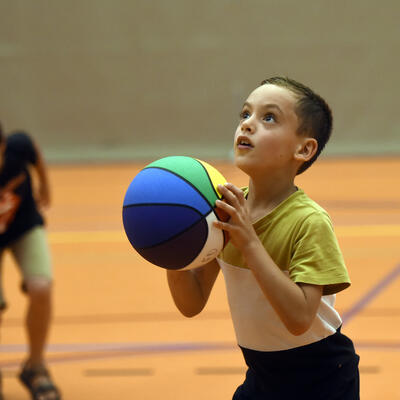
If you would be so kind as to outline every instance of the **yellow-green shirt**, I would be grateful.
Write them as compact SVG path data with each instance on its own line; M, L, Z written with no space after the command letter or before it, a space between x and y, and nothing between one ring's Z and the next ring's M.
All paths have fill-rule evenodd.
M251 271L245 263L239 251L229 242L218 258L224 276L232 317L239 345L256 350L267 351L283 350L315 342L334 333L341 324L340 316L334 308L335 294L350 285L348 273L329 216L325 210L312 200L301 190L297 190L270 213L256 222L254 228L268 253L281 270L297 283L306 283L324 286L323 295L317 316L309 331L299 336L291 335L278 317L258 285Z

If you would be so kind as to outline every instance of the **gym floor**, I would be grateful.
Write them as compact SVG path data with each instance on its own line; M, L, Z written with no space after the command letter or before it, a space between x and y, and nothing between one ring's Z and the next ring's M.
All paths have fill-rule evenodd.
M104 399L179 400L230 399L236 387L244 380L245 366L237 346L228 308L222 274L218 279L208 304L202 314L192 319L183 318L175 308L169 294L164 270L147 263L132 249L123 232L121 216L121 208L125 190L144 164L50 166L50 177L53 189L53 205L47 214L49 242L51 246L55 278L54 295L54 318L49 340L47 358L52 375L62 391L64 400ZM400 387L398 380L400 369L400 195L399 182L400 158L361 158L357 159L323 159L297 180L297 184L330 213L353 282L351 287L337 295L337 306L344 320L343 332L351 337L360 356L361 396L363 400L400 400ZM19 289L20 277L11 257L7 255L4 261L3 282L10 307L4 315L1 329L0 368L3 372L5 400L27 400L29 396L16 377L25 353L24 318L26 299ZM219 169L229 181L241 186L246 184L246 177L229 163L206 160Z

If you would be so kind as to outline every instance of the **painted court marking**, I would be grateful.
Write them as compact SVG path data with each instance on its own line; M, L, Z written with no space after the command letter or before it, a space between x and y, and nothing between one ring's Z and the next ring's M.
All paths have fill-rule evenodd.
M90 243L105 242L114 243L127 242L128 240L121 226L121 230L110 230L88 231L70 231L60 232L62 231L49 232L48 235L50 243L57 244ZM400 237L400 224L394 224L392 225L340 225L335 227L336 234L340 237Z
M174 353L200 351L221 351L226 350L230 351L237 350L237 343L211 342L190 342L186 343L109 343L95 344L91 343L81 344L52 344L48 345L48 351L58 353L68 353L66 354L52 354L48 356L48 362L55 363L77 362L98 359L104 359L156 354L165 353ZM71 243L112 241L119 242L127 240L123 231L99 231L95 232L54 232L49 234L49 240L53 243ZM363 309L400 276L400 264L398 264L351 307L342 314L343 324L347 323L361 313ZM370 225L366 226L342 226L337 229L338 236L400 236L400 225ZM391 351L400 351L400 343L382 343L362 342L355 345L359 347L370 348ZM1 352L8 353L17 353L26 351L26 345L10 344L1 346ZM0 368L17 368L20 364L20 358L16 359L0 361Z
M157 355L167 353L173 353L173 354L185 352L208 351L219 351L226 350L231 351L237 349L236 343L211 342L180 342L176 343L157 343L143 344L133 343L122 345L118 343L110 344L77 344L78 352L73 352L73 348L74 344L71 345L69 354L51 354L45 358L49 363L53 364L94 360L102 359L121 358L144 355ZM0 361L0 368L10 369L19 367L21 363L20 358L2 361ZM49 345L47 350L51 351L52 347L58 345ZM7 344L2 351L7 352ZM87 345L87 351L83 350Z
M61 363L85 361L97 359L105 359L146 355L165 353L175 353L199 351L230 351L237 350L237 343L211 342L191 342L181 343L103 343L97 344L93 343L79 344L50 344L47 351L54 352L69 353L59 355L53 354L48 356L49 363ZM355 317L384 290L400 276L400 263L396 267L385 276L348 310L342 314L343 324L347 323ZM355 342L356 347L369 348L378 349L382 351L400 351L400 342L390 343L366 342ZM17 353L26 351L26 345L12 344L2 346L1 352L8 353ZM0 368L17 368L20 364L20 359L0 361Z
M396 267L385 276L374 286L357 302L348 310L342 314L343 324L347 323L357 315L373 300L385 289L392 283L400 276L400 263Z

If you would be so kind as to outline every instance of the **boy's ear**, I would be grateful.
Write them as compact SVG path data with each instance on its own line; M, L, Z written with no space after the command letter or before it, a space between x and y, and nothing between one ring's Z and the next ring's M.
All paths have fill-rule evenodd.
M304 162L308 161L314 156L317 151L318 147L318 143L316 139L314 138L306 137L298 146L295 153L295 159Z

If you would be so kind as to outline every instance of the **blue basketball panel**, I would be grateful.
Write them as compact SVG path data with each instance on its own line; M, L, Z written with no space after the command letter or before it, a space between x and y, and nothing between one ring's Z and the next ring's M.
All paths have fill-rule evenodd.
M173 205L134 205L132 206L123 208L123 221L126 234L133 247L138 248L142 248L154 246L166 241L186 230L199 221L203 216L195 210L185 206Z
M206 219L203 217L200 221L182 234L172 239L157 246L141 249L136 249L143 258L154 264L163 268L176 270L183 268L191 263L195 259L202 249L208 237L208 225Z
M180 177L168 171L156 168L147 168L138 173L129 186L124 199L124 206L135 204L163 204L167 203L187 205L196 209L204 215L208 214L211 209L208 203L197 190Z

